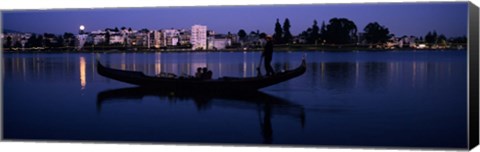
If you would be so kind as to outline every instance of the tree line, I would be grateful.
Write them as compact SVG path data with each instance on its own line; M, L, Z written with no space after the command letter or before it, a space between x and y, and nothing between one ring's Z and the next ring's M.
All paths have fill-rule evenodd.
M282 27L277 18L274 28L274 32L273 36L275 43L280 44L302 43L306 44L337 45L341 45L358 44L360 39L357 25L352 21L346 18L333 18L328 21L328 23L323 22L319 28L317 20L313 20L313 25L300 33L297 37L304 40L304 42L299 42L299 40L294 40L290 30L291 25L289 19L286 18ZM369 22L363 29L362 38L367 44L374 45L383 44L389 41L394 36L387 27L377 22ZM446 44L447 42L454 43L466 43L466 37L456 37L448 39L443 34L439 34L435 31L431 32L430 31L423 37L419 37L417 41L419 42L428 44L429 46L437 44Z
M51 33L37 34L32 34L28 39L24 38L22 38L19 42L18 40L14 42L13 41L12 37L8 36L6 37L6 41L4 44L4 48L8 48L11 49L12 47L19 48L23 47L28 48L40 47L47 48L71 47L73 48L75 45L76 38L74 34L66 32L62 35L56 35ZM24 46L22 46L21 41L24 41Z

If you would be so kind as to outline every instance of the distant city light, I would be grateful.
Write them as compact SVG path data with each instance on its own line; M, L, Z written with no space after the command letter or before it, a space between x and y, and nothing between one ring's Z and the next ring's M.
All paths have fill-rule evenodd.
M80 30L84 30L85 28L85 26L84 25L80 25Z

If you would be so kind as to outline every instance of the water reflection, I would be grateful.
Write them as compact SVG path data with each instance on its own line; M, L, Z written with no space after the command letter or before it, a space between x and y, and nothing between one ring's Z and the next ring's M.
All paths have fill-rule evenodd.
M37 80L59 81L63 80L72 81L78 82L78 75L80 64L79 66L78 56L72 61L70 55L58 54L13 54L5 53L3 58L4 64L3 74L5 78L9 81L16 80L28 82L33 82L32 80L39 81ZM88 60L85 56L84 59L86 61Z
M355 85L355 71L356 67L355 63L345 62L338 63L336 62L333 62L329 63L321 63L322 78L323 86L328 90L334 90L345 91L350 89L354 87Z
M80 76L81 90L84 90L86 85L86 62L84 57L82 55L80 58Z
M444 79L450 79L452 75L452 62L419 62L416 61L412 62L328 62L312 63L308 64L308 69L307 74L310 73L312 88L316 88L320 87L327 90L342 92L347 92L353 90L354 88L363 89L367 91L379 91L386 89L397 87L391 85L400 85L396 82L402 82L408 84L413 89L419 87L425 87L427 84Z
M417 59L412 61L372 61L334 62L322 60L308 59L308 69L306 74L309 80L305 83L304 87L315 89L321 88L339 92L347 92L353 89L364 89L368 91L376 91L396 87L390 85L400 85L396 82L402 82L409 85L412 89L426 87L428 83L435 82L439 80L448 80L452 78L458 70L459 63L455 62L426 61ZM148 75L153 75L163 72L170 72L179 75L184 74L193 75L197 67L208 67L213 73L213 77L225 76L248 77L256 75L256 67L258 64L258 54L245 52L239 53L218 53L214 54L200 53L195 55L184 53L125 53L109 54L102 58L110 67L122 69L141 71ZM74 54L11 54L7 53L4 57L4 65L3 74L8 81L17 80L26 82L61 81L61 80L78 82L78 76L80 76L80 84L82 89L85 89L87 81L92 81L96 76L94 58L95 54L81 54L78 56ZM284 69L289 69L289 65L297 65L296 59L276 61L272 63L276 71Z
M131 86L96 74L95 53L4 53L4 125L5 138L11 139L90 140L207 143L217 142L228 143L267 143L297 145L350 145L463 147L467 144L465 130L467 105L463 102L467 99L466 95L467 73L466 51L426 52L399 51L401 52L366 52L362 53L308 52L306 73L300 77L263 89L270 94L258 93L240 96L181 93L175 93L129 88L103 91L107 89ZM259 52L209 52L171 53L101 53L101 59L111 67L119 69L123 66L129 70L141 71L151 75L160 72L183 72L194 71L197 66L208 66L216 76L254 76L259 59ZM272 64L277 68L297 66L303 53L290 53L276 52ZM305 123L305 113L308 113L308 123Z
M367 89L371 91L378 89L385 89L388 84L387 80L389 77L388 68L389 70L388 64L384 62L366 62L365 64L364 62L365 79L366 85L366 89Z
M273 140L273 127L271 121L274 115L280 115L289 116L297 120L303 128L305 124L305 114L303 106L291 102L265 93L256 91L254 92L245 92L241 94L220 93L202 92L198 93L190 92L172 92L139 87L133 88L123 88L119 89L102 91L97 94L97 109L100 113L105 106L111 103L126 101L128 102L133 101L142 101L144 97L149 96L159 97L159 101L180 102L194 102L198 111L208 110L213 105L218 104L225 108L246 109L250 109L258 111L259 124L261 125L261 131L263 139L263 143L271 144ZM214 99L221 100L217 102L213 102Z

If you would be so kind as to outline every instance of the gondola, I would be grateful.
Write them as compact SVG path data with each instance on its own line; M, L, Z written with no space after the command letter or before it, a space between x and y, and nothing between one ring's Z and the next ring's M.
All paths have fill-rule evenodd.
M157 88L164 90L169 90L173 91L178 90L190 90L213 91L253 91L280 83L294 78L300 76L306 72L306 62L304 57L300 66L294 69L276 73L271 76L262 76L242 78L232 77L222 77L215 79L201 79L189 77L167 77L149 76L137 71L129 71L110 68L103 66L98 59L97 62L97 72L101 75L108 78L123 82L140 86L140 87Z

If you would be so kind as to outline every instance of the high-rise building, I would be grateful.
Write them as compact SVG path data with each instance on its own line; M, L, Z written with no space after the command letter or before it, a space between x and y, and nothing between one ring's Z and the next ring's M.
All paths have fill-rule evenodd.
M179 30L175 29L164 29L163 31L162 29L163 40L163 44L166 46L176 46L178 42L178 38L180 34Z
M162 43L161 44L161 39L162 33L159 31L158 30L154 30L154 31L150 33L150 40L148 41L152 41L149 43L155 48L160 48Z
M193 25L191 31L191 40L190 38L193 50L203 49L203 50L207 49L207 26L199 25Z

